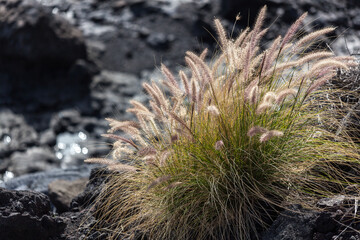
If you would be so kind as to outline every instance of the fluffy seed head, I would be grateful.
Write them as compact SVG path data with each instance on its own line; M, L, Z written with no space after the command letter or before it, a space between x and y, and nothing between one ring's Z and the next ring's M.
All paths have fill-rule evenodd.
M267 109L271 108L273 105L272 103L268 102L264 102L262 103L257 107L256 112L257 114L261 114Z
M251 128L250 129L247 134L250 137L255 136L255 135L264 133L268 131L267 129L257 126L255 126Z
M207 110L211 115L218 116L220 113L218 109L215 105L211 105L207 107Z
M215 144L215 148L216 150L220 150L225 146L223 141L221 140L217 141Z
M165 176L158 177L157 179L156 179L149 185L147 190L149 190L157 185L162 183L171 179L171 176L169 175Z
M278 105L279 104L288 96L291 95L295 96L297 94L297 90L293 89L286 89L281 91L277 94L277 95L275 99L275 101Z
M266 132L260 136L260 142L265 142L269 140L274 137L279 137L283 136L283 132L276 130L271 130Z

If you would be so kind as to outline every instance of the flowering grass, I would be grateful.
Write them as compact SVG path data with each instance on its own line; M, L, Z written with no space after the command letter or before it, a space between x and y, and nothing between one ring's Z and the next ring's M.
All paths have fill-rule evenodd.
M349 184L357 183L360 167L358 146L345 134L334 133L333 129L338 123L336 116L319 107L328 104L323 96L330 93L322 88L341 69L345 71L356 64L352 57L337 57L325 50L308 50L324 35L335 29L331 28L321 29L297 39L299 29L306 15L302 15L289 29L285 36L276 38L267 50L261 52L259 44L267 29L262 29L266 6L260 12L252 30L246 29L236 39L229 39L219 19L214 20L218 34L221 53L209 64L205 62L207 50L198 55L187 51L185 59L191 74L180 71L177 77L165 66L160 66L165 79L159 84L155 82L142 84L150 97L149 108L136 101L131 101L133 107L127 110L137 116L137 122L108 119L111 129L103 136L115 139L111 159L88 159L87 162L107 164L109 169L113 171L97 203L99 225L115 239L123 234L142 233L142 237L152 239L245 239L258 238L258 234L278 210L290 203L299 202L310 197L329 196L339 192ZM325 124L318 120L326 116ZM126 136L119 136L117 132L123 132Z

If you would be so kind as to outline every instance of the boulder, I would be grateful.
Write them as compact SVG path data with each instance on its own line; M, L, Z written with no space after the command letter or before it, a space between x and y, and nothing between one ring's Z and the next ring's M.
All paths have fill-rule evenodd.
M263 235L261 239L264 240L277 240L275 239L290 240L296 239L299 240L311 240L314 232L315 224L318 218L320 213L316 211L308 210L304 209L299 205L293 205L287 210L280 214L280 215L270 227Z
M78 59L86 59L86 49L82 35L80 31L74 27L64 19L57 15L52 14L50 9L44 7L33 0L0 0L0 58L2 62L17 61L24 63L47 66L53 64L57 65L70 66Z
M52 217L50 213L50 202L48 197L41 193L26 191L11 191L0 188L0 239L12 240L16 240L20 239L25 240L37 240L60 239L59 237L64 230L66 225L63 219L59 217Z
M61 179L70 181L82 178L88 178L91 170L95 166L91 165L84 165L79 167L74 167L66 169L55 169L50 171L28 174L18 177L16 177L5 182L0 184L0 188L2 187L11 190L29 190L36 191L44 193L48 193L48 185L53 181Z
M38 135L36 131L30 126L26 122L23 116L14 113L10 111L0 111L0 165L3 164L4 160L10 157L11 154L16 151L25 151L29 147L36 145L38 141ZM0 169L2 169L2 166L0 166Z
M8 170L12 172L17 176L26 174L31 173L45 171L53 169L60 166L60 161L56 157L53 151L47 148L34 147L28 149L24 152L16 152L10 157L11 161Z
M88 59L85 42L80 30L73 26L63 17L53 14L50 9L33 0L0 0L0 107L5 106L20 112L53 111L57 109L66 107L66 103L73 106L75 101L83 100L89 92L88 86L92 78L98 71L97 66Z
M56 180L50 183L49 186L49 196L56 209L58 213L61 213L69 210L70 204L73 198L74 198L78 195L84 191L87 182L87 178L83 178L71 181L65 180Z

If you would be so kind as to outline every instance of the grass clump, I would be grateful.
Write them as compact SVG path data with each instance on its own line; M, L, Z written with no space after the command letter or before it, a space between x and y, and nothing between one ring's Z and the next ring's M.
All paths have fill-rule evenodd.
M221 52L211 64L205 62L207 50L198 55L187 51L185 59L191 74L180 71L177 78L165 65L160 66L165 79L160 84L155 82L142 84L150 97L149 108L136 101L130 101L133 107L127 110L136 115L138 121L119 121L109 118L110 130L103 136L115 139L111 159L88 159L87 162L98 162L107 164L109 169L114 171L98 201L99 226L110 232L114 239L122 234L141 232L150 239L249 239L258 237L257 233L273 215L275 211L289 203L316 196L329 196L340 191L349 184L358 183L359 157L358 146L345 134L335 134L332 130L337 123L336 119L318 107L318 101L328 101L323 96L327 93L322 87L327 81L335 77L339 69L347 70L355 64L353 57L337 57L325 50L312 50L312 46L324 35L335 29L331 28L321 29L295 40L306 14L302 15L289 29L284 37L279 37L264 51L260 52L259 42L268 29L262 29L266 6L260 12L252 30L246 29L235 39L229 39L219 20L215 20ZM118 136L117 131L123 131L127 136ZM324 115L326 124L319 121ZM125 159L129 164L119 163Z

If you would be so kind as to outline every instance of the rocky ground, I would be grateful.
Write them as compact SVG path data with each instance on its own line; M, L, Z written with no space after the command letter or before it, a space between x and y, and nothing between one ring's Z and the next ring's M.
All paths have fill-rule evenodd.
M285 33L289 25L306 10L309 14L304 31L331 25L338 27L333 35L326 40L327 45L339 55L360 54L360 2L356 0L339 1L335 0L259 0L255 1L235 0L84 0L0 0L0 187L0 230L0 239L106 239L105 235L89 230L96 219L90 215L86 217L87 209L101 185L101 172L94 170L88 183L92 166L83 165L83 160L90 156L104 156L109 150L109 144L100 135L108 130L104 117L115 117L121 119L132 119L131 115L125 112L130 98L145 102L146 98L141 87L141 83L160 76L156 66L162 62L174 70L184 65L183 58L185 51L190 50L198 52L207 47L213 51L217 51L212 22L215 15L221 18L231 33L235 16L240 12L242 17L235 27L234 33L252 23L259 9L266 3L269 9L267 23L272 25L266 40L271 40L279 34ZM264 239L360 239L358 223L352 219L357 210L358 200L340 197L319 203L319 207L327 208L325 212L305 211L298 206L294 206L301 214L291 211L279 217L264 235Z

